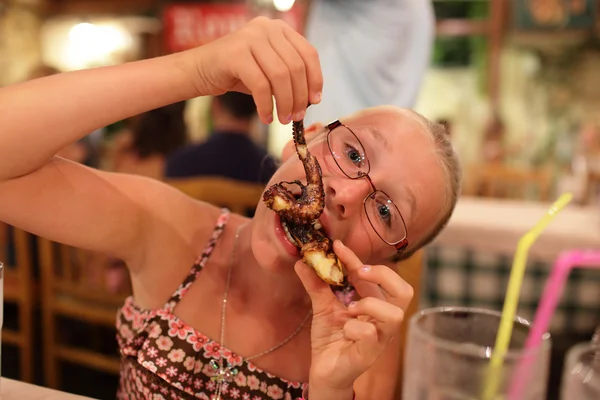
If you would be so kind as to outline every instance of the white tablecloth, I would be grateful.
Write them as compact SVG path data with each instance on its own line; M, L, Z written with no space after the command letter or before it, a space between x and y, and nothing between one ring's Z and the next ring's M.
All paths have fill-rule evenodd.
M89 400L90 398L79 396L46 388L9 379L2 377L0 380L0 388L1 400Z
M448 225L433 243L437 245L468 248L478 251L512 256L521 237L537 223L550 207L551 203L528 202L466 197L462 197L458 202L456 209ZM568 205L554 219L530 249L529 258L552 263L561 251L576 248L600 248L600 208Z

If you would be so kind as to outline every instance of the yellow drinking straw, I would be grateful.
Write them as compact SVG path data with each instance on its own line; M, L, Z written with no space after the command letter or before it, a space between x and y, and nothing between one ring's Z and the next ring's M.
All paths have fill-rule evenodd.
M510 342L514 321L527 260L528 252L531 246L556 215L559 212L571 201L573 197L571 193L564 193L557 199L548 211L537 223L534 227L530 230L519 240L513 262L499 328L490 362L490 368L488 372L483 398L487 400L492 399L496 392L500 381L498 372Z

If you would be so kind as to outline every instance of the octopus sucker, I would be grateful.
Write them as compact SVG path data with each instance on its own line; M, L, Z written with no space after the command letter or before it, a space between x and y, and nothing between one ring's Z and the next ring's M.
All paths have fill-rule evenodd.
M293 122L293 137L297 155L302 163L306 176L306 185L299 181L276 183L266 190L263 196L263 200L268 207L279 215L288 240L299 248L303 261L313 269L321 279L331 285L340 286L344 285L344 273L343 265L333 251L333 241L323 232L323 228L318 219L323 212L325 199L321 168L316 158L309 151L305 139L303 121ZM287 185L296 185L301 192L295 194Z

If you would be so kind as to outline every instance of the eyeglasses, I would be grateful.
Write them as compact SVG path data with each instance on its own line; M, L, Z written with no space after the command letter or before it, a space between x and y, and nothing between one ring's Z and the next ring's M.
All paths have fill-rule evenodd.
M332 156L336 164L345 176L351 179L357 179L366 178L372 188L372 192L367 195L363 202L367 218L373 229L385 243L396 248L398 253L403 252L408 246L407 229L404 219L398 208L387 194L375 187L369 175L370 169L370 164L363 146L357 136L344 124L337 120L327 125L327 143Z

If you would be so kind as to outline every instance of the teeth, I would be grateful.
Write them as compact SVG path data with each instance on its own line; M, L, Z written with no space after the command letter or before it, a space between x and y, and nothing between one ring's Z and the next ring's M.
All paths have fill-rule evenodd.
M322 228L322 226L320 222L321 221L316 220L318 221L315 221L314 226L314 228L318 230Z
M288 227L284 221L281 221L281 224L284 229L287 238L292 244L297 245L297 242L291 235Z

